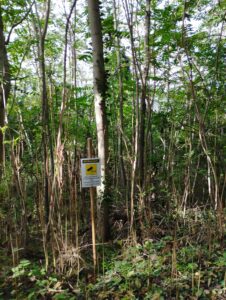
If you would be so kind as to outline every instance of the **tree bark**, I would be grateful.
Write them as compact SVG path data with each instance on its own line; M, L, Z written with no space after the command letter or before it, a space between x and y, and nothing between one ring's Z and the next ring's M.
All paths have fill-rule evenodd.
M42 26L40 17L39 16L36 1L35 4L36 16L37 20L34 19L34 25L36 36L39 42L38 45L38 52L39 68L41 88L42 116L42 124L43 128L42 133L43 155L43 159L44 179L43 177L44 195L45 217L46 224L48 224L49 218L50 201L49 198L50 191L49 190L49 157L48 148L50 153L51 171L51 176L53 179L54 171L54 160L53 149L49 119L49 106L47 88L46 70L45 53L45 43L49 21L50 11L50 6L51 0L46 0L45 3L44 25Z
M139 145L139 180L140 188L142 189L144 184L145 168L144 162L145 154L145 147L146 149L145 140L146 111L147 91L147 84L150 66L150 48L149 43L150 21L150 0L146 0L145 24L145 30L144 43L145 51L143 76L142 80L141 97L140 118L140 124Z
M118 140L118 151L119 159L120 179L120 184L123 189L124 189L123 194L126 195L127 180L123 156L123 141L122 137L124 124L123 103L124 92L123 89L123 79L121 63L120 43L120 39L117 35L115 39L116 49L117 62L118 76L118 82L119 90L118 94L119 102L119 119ZM114 28L117 32L118 30L118 20L116 4L116 0L113 1L114 11Z
M102 33L100 13L99 2L98 0L88 0L88 8L89 24L91 32L92 43L93 51L93 71L94 91L95 111L96 125L97 129L98 149L98 155L100 159L101 165L101 185L97 188L98 196L98 216L99 214L98 220L100 231L101 236L103 241L107 241L110 237L110 233L109 220L108 216L109 214L109 204L107 198L107 187L108 183L107 172L108 147L107 143L108 137L107 127L106 108L105 102L106 98L106 82L104 62Z
M4 140L4 136L5 116L5 112L7 100L9 96L10 88L10 76L9 65L6 47L5 44L4 30L2 16L1 4L0 6L0 178L1 178L4 168L5 157Z

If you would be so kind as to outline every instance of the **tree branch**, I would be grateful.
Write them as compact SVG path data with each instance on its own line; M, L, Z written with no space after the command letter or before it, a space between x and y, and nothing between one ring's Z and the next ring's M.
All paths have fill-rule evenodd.
M8 45L10 40L11 35L14 29L19 25L26 19L29 14L34 3L34 1L33 1L30 6L28 10L25 14L21 19L22 20L20 20L14 24L12 26L10 30L7 38L5 42L5 45Z

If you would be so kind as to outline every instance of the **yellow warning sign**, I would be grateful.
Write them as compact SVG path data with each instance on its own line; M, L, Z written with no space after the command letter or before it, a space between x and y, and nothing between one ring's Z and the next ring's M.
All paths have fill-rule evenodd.
M97 165L95 164L86 164L85 167L86 172L86 176L93 175L97 175Z

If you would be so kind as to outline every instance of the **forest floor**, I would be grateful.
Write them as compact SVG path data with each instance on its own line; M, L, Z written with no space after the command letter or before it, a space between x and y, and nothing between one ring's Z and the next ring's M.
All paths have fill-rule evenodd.
M65 261L56 270L49 268L48 273L45 269L44 259L26 256L21 258L18 264L13 267L10 252L4 247L0 247L0 299L52 299L56 300L65 299L108 299L121 300L150 299L154 300L161 299L202 299L221 300L226 299L226 254L224 241L217 239L214 223L210 224L210 220L193 220L192 227L187 223L181 223L176 237L166 231L156 234L151 234L152 238L148 237L148 232L141 242L135 242L128 238L122 239L116 238L112 243L97 245L98 261L98 266L95 276L92 266L92 252L88 251L73 261Z

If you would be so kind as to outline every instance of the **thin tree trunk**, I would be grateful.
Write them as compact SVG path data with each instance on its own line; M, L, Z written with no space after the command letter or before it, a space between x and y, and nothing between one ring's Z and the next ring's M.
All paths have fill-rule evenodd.
M52 140L51 136L49 120L49 108L47 88L46 77L45 49L45 41L47 33L48 26L50 13L50 8L51 0L47 0L45 3L45 12L44 25L42 29L41 21L38 14L37 5L35 1L35 7L37 20L34 19L34 25L33 23L35 29L36 37L39 41L38 48L39 72L41 85L41 90L42 112L42 124L43 128L42 133L43 155L44 167L43 165L44 173L43 181L44 189L44 195L45 217L46 225L49 220L49 207L50 203L49 198L50 191L49 190L49 177L50 173L53 178L54 170L54 160ZM48 149L50 153L51 174L49 171L49 160Z
M149 39L150 33L149 35L150 29L150 0L146 0L145 26L145 30L144 45L145 48L144 69L142 76L141 100L140 117L140 124L139 145L139 181L140 187L142 190L144 182L145 167L144 163L145 151L146 146L145 143L145 132L146 116L146 112L147 90L147 84L150 66L150 52Z
M119 158L120 178L120 182L122 187L126 190L127 181L123 157L123 142L122 138L123 126L124 121L123 118L123 86L122 69L121 64L120 45L120 41L118 36L116 36L116 46L117 64L118 74L119 94L119 121L118 138L118 150ZM114 17L115 21L114 26L116 31L118 31L118 20L117 13L116 2L115 0L113 1L114 7ZM126 194L125 192L124 195Z
M4 138L5 116L6 118L6 105L10 90L10 76L9 65L5 43L4 30L2 17L1 4L0 5L0 179L2 175L4 168L5 159Z

